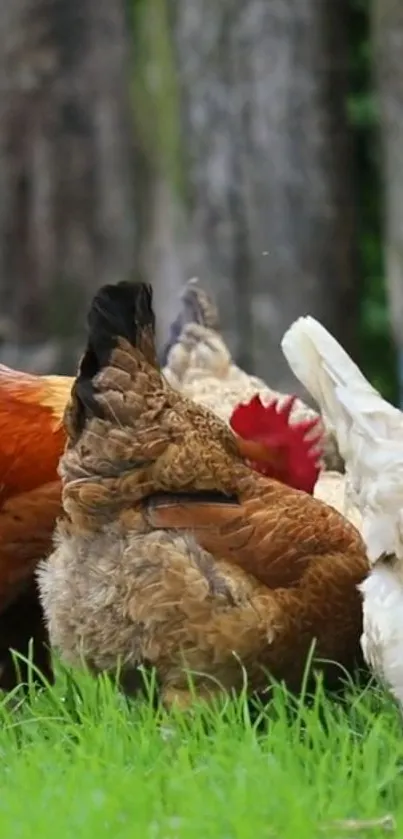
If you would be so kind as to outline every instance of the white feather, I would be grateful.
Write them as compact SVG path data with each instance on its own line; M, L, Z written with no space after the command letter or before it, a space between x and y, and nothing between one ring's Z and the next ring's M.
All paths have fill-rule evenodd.
M362 533L367 545L370 562L375 562L382 553L394 553L399 559L403 559L403 414L390 404L374 389L337 341L313 317L304 317L297 320L284 335L282 349L291 369L317 402L327 422L335 433L356 503L362 517Z
M390 568L386 565L380 564L373 571L360 587L363 597L364 604L363 613L363 635L361 640L364 657L378 677L384 682L390 686L395 697L403 707L403 634L402 629L403 585L401 577L394 568Z
M348 483L362 518L360 529L367 546L369 561L374 564L371 572L360 588L363 596L363 634L361 642L365 659L379 676L389 683L395 696L403 706L403 414L386 401L371 385L335 339L311 316L296 321L285 334L282 343L283 352L293 372L318 403L321 411L336 436L341 454L345 461ZM381 559L383 554L394 554L397 560L388 564Z

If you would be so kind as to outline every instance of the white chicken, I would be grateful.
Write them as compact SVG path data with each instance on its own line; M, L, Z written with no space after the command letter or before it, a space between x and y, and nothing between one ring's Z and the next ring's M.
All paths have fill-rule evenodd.
M403 413L385 401L370 384L345 351L321 324L311 317L301 317L289 328L283 337L282 350L293 372L317 402L328 425L334 431L341 455L345 461L347 490L361 517L360 529L367 546L370 574L360 587L363 597L363 625L362 648L367 662L381 679L386 682L399 702L403 707Z

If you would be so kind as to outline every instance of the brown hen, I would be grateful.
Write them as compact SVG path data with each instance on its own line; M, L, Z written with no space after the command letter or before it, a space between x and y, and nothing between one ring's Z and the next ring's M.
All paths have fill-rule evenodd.
M61 462L65 518L57 525L55 551L39 570L40 591L52 643L69 663L82 661L95 670L115 671L119 660L126 683L141 664L155 665L165 702L189 702L188 670L201 696L242 687L246 671L250 693L266 687L269 673L293 689L299 688L313 639L327 683L332 684L340 673L337 662L350 672L361 659L359 641L362 629L361 604L357 588L367 572L366 553L359 533L339 513L309 496L253 472L240 457L237 441L230 429L206 409L187 400L168 385L157 368L151 290L143 284L122 284L102 288L94 299L89 316L89 338L65 416L68 444Z

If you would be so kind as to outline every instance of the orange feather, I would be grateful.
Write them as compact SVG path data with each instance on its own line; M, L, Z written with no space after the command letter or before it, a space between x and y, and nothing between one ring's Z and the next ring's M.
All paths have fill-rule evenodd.
M8 645L27 656L30 636L34 638L34 661L51 677L50 657L46 647L47 635L43 622L34 579L34 571L39 560L49 552L56 519L61 511L61 487L58 475L58 463L65 446L65 433L63 423L64 410L69 398L73 380L67 377L52 376L44 377L31 375L0 365L0 611L2 638L0 653L0 688L9 689L14 685L15 677Z
M41 377L26 374L0 365L0 504L12 496L33 490L57 479L57 466L65 445L65 433L63 425L63 413L70 394L72 378L57 376Z

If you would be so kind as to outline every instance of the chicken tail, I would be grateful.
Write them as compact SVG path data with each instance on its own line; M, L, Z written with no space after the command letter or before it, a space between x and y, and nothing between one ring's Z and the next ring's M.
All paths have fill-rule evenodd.
M145 283L134 283L122 282L116 285L106 285L99 290L92 301L88 317L88 341L72 391L72 400L65 417L66 428L71 441L75 441L83 430L86 420L94 416L105 417L106 407L100 398L98 374L114 363L113 357L118 349L127 350L127 345L140 353L142 359L154 368L158 368L155 344L155 317L153 309L153 296L151 286Z
M121 339L125 339L132 347L139 349L149 363L154 366L158 364L155 353L155 317L153 309L153 298L151 286L145 283L134 283L122 282L115 285L106 285L100 289L94 298L88 316L89 337L87 351L85 357L90 365L92 376L100 369L108 365L112 353Z
M182 293L182 308L171 329L169 340L163 352L164 365L163 370L164 376L173 388L181 391L184 381L188 374L194 379L201 375L203 379L207 376L222 379L227 376L232 362L231 355L219 331L219 318L216 306L205 292L199 285L197 280L190 280Z
M161 353L160 361L162 367L167 364L171 350L178 342L185 326L189 324L197 324L211 330L219 331L220 326L218 309L211 297L205 291L201 286L197 278L192 278L187 282L182 291L180 297L180 309L177 316L171 325L168 340Z
M381 555L403 556L402 508L403 504L403 429L401 412L384 400L372 386L334 338L312 316L298 319L285 334L282 343L283 352L294 373L308 389L334 427L340 451L346 462L348 481L348 493L355 502L362 517L361 529L370 562L376 562Z
M351 459L353 442L352 431L356 442L355 431L370 442L383 437L387 418L396 420L397 409L387 403L369 382L339 343L321 324L312 317L300 317L286 332L281 343L283 352L291 368L298 379L307 389L318 404L325 419L335 432L341 454L345 460Z

